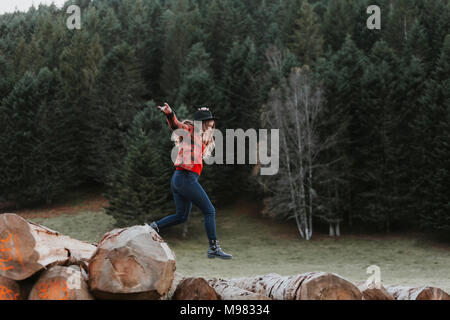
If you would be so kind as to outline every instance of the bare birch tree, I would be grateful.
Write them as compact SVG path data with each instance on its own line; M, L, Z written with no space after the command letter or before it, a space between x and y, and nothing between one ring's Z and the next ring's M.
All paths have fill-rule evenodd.
M264 188L272 194L266 202L268 211L274 212L276 216L295 219L301 237L307 240L311 238L313 230L312 218L315 206L319 198L315 186L315 172L328 164L317 164L319 153L335 143L337 133L329 133L325 139L319 138L318 125L323 104L323 91L321 87L313 83L311 71L307 65L302 68L296 67L292 69L287 78L281 77L281 82L279 88L272 88L267 103L262 106L262 118L263 126L280 129L280 169L277 175L259 179L271 179L264 182ZM266 53L268 63L274 72L281 72L283 55L276 47L270 47Z

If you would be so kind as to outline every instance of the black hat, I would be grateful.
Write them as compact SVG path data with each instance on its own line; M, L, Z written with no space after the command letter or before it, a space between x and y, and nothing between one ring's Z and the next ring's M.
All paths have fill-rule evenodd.
M213 116L208 107L201 107L203 108L199 108L198 111L195 112L194 116L194 120L197 121L216 120L220 118L218 118Z

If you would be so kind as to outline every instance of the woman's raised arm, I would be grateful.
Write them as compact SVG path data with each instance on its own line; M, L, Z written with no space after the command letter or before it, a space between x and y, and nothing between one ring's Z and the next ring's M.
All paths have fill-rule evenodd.
M163 107L159 106L157 106L166 116L169 127L173 130L180 129L184 129L189 131L189 126L186 124L184 124L177 119L173 111L170 106L166 103L165 102Z

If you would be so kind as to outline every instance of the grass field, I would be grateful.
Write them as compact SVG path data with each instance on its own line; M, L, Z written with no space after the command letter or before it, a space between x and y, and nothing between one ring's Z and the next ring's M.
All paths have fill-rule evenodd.
M256 207L247 204L240 204L228 209L217 209L216 220L218 238L225 252L233 254L233 260L206 259L206 253L208 244L203 225L203 219L199 211L192 211L189 223L189 231L185 238L181 237L182 225L161 231L161 235L173 250L177 259L177 271L189 276L222 277L237 277L249 275L265 274L273 272L286 275L311 271L324 271L336 273L352 281L365 281L369 275L366 272L367 267L374 264L380 267L382 284L398 284L415 286L428 285L437 286L450 293L450 245L435 242L421 234L397 235L343 235L339 238L331 238L324 234L314 233L310 241L301 239L293 223L275 221L259 216ZM103 201L94 198L66 205L60 214L46 214L37 210L23 214L24 217L75 238L91 242L98 242L104 233L114 228L114 219L104 213L100 205Z

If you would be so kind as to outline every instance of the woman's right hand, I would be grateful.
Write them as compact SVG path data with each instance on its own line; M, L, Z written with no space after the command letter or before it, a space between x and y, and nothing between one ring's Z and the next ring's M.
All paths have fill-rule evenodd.
M160 107L162 106L156 106L166 115L170 115L168 114L172 113L172 109L170 107L167 103L164 103L164 106Z

